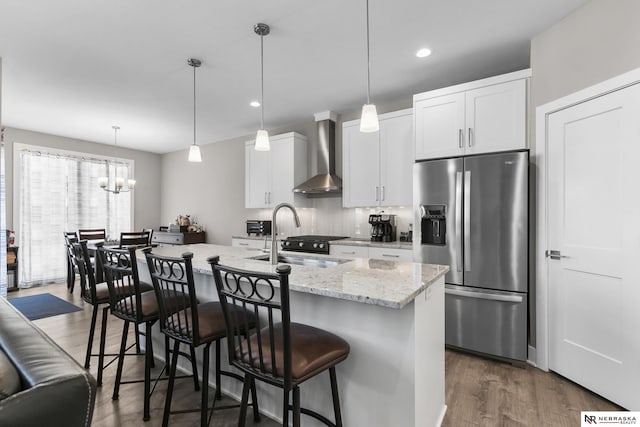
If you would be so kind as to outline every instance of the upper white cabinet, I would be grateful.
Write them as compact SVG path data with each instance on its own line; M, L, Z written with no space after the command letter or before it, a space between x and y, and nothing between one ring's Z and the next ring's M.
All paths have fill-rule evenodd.
M268 208L273 207L280 203L285 202L296 204L296 201L305 202L302 196L296 195L292 191L295 186L308 178L307 157L307 138L303 135L293 132L270 137L271 151L255 151L254 146L254 141L246 141L245 146L245 208Z
M414 95L415 153L415 160L503 151L527 148L527 104L528 82L531 73L529 69L521 71Z
M379 115L380 131L372 133L362 133L359 129L360 120L343 123L342 135L343 149L343 207L376 206L408 206L412 204L413 126L412 109L407 109L390 113Z

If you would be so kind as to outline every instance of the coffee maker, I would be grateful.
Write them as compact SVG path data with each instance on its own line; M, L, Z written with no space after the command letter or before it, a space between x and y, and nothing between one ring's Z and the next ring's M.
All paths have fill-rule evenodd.
M383 214L371 214L369 217L369 224L371 224L371 241L388 242L392 242L396 240L396 220L395 215Z

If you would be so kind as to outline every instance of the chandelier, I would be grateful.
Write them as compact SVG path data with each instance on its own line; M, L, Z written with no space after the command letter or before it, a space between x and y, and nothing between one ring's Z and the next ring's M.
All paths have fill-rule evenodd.
M118 194L122 192L128 192L134 189L137 180L132 179L128 179L126 189L125 188L125 182L124 178L118 176L118 167L116 162L114 177L115 179L111 186L110 184L108 176L99 177L98 182L99 186L104 190L111 193ZM111 127L114 129L114 155L117 145L117 131L121 128L115 125Z

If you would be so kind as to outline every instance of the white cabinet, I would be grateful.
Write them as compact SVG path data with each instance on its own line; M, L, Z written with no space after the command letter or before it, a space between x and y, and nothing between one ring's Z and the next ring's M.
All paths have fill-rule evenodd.
M254 249L271 249L271 238L261 239L253 239L233 237L232 240L232 247L240 247Z
M380 131L372 133L362 133L359 129L360 120L343 123L342 137L343 145L343 207L374 206L408 206L412 204L413 126L412 109L379 115Z
M408 249L385 248L379 247L369 247L369 258L375 259L379 259L401 261L412 261L413 259L412 250Z
M345 258L369 258L369 248L365 246L338 245L330 244L330 255Z
M330 255L343 258L364 258L411 262L413 257L411 248L404 249L369 246L356 246L348 245L330 244Z
M414 95L415 156L416 160L502 151L527 148L527 103L528 81L531 74L530 69L514 73Z
M306 199L293 193L293 188L308 178L307 157L307 138L300 134L293 132L270 137L271 151L255 151L254 146L254 141L246 141L245 146L245 208L270 208L282 202L286 202L299 205L304 203Z

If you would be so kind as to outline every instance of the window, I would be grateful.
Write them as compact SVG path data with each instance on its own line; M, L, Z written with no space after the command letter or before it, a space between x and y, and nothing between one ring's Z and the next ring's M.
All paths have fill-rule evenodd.
M66 254L63 235L63 231L76 231L83 228L105 228L108 239L118 239L120 231L132 231L132 192L115 194L102 190L98 184L98 177L109 176L112 183L116 176L127 179L133 165L133 161L110 158L91 158L87 155L16 144L15 149L19 157L19 217L18 239L20 243L21 263L21 286L29 286L51 282L63 281L66 276Z

